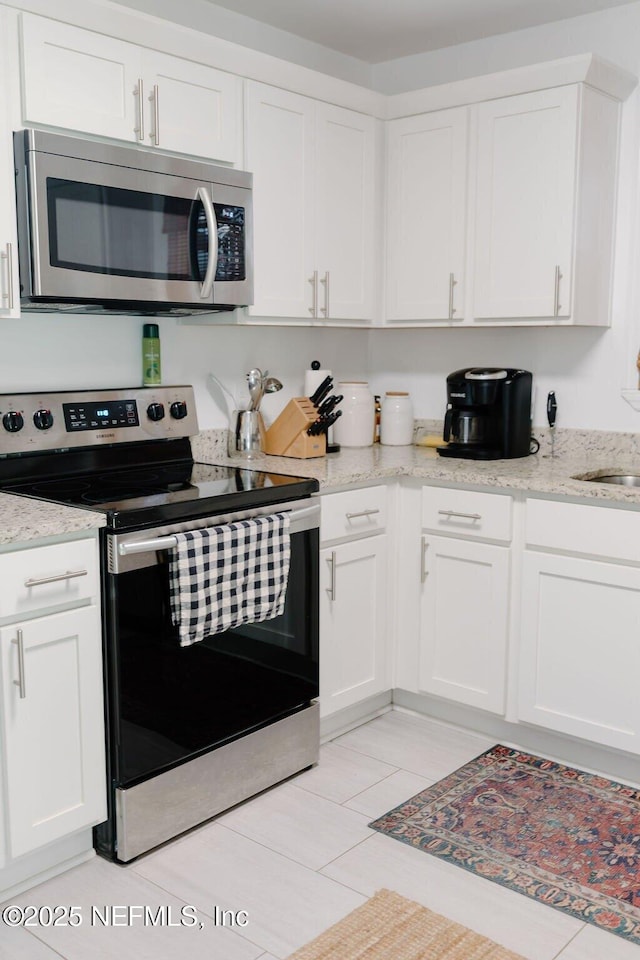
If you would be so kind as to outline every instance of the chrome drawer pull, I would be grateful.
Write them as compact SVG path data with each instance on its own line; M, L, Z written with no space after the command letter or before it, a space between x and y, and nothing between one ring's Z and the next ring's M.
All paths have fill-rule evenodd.
M17 629L17 638L11 642L17 644L18 650L18 680L13 681L14 685L19 686L19 695L20 699L26 699L26 693L25 669L24 656L24 645L23 632L21 629Z
M380 508L374 509L367 509L361 512L349 513L345 513L346 519L351 520L356 518L372 516L380 513Z
M79 570L77 571L68 571L64 573L47 577L33 579L29 579L24 582L24 586L27 588L68 580L89 575L87 570Z
M159 113L159 89L157 84L154 84L152 93L148 98L151 103L152 101L153 107L154 129L150 135L154 141L155 145L159 146L160 142L159 133L159 122L160 118Z
M329 271L325 271L325 277L319 282L324 285L325 289L325 307L321 309L324 313L326 318L330 318L330 294L329 279L330 275Z
M336 551L332 551L330 557L329 561L331 569L330 587L329 588L328 593L330 601L335 601L336 597Z
M143 141L145 136L144 127L143 78L138 78L137 85L134 91L134 95L137 99L138 125L134 127L134 132L138 141Z
M309 280L313 288L313 299L312 306L308 309L314 319L318 317L318 271L315 270Z
M439 510L438 513L440 515L445 516L449 519L454 518L460 518L474 520L482 520L482 515L475 513L466 513L458 512L450 510Z
M553 314L556 318L558 316L561 308L560 301L560 282L563 277L560 266L556 266L555 269L554 301L554 310Z
M429 544L425 536L422 536L421 541L421 581L423 584L428 574L426 567L426 552L429 546Z
M456 313L456 310L454 306L454 288L457 283L455 280L454 274L450 272L449 279L449 300L448 319L452 321L454 313Z
M2 299L7 301L7 310L13 310L14 306L13 275L13 249L11 243L6 243L6 252L0 254L0 259L6 261L7 279L7 293L2 293Z

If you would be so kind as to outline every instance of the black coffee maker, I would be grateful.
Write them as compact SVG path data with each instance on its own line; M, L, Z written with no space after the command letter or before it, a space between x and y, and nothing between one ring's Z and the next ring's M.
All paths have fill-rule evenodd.
M452 457L489 460L525 457L531 452L531 404L532 374L524 370L508 368L467 368L450 373L447 378L447 410L445 416L443 438L448 444L437 448L440 455Z

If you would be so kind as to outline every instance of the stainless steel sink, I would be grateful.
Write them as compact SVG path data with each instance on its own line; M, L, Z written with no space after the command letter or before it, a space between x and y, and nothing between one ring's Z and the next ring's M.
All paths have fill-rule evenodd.
M585 480L591 482L603 483L619 485L631 487L640 487L640 474L606 474L608 475L584 476L576 477L576 479Z

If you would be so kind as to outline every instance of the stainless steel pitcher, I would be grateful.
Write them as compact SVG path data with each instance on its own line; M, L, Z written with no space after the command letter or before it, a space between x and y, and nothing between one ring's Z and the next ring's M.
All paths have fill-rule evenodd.
M262 415L258 410L235 410L232 415L230 428L228 453L232 457L241 457L245 459L256 459L264 456L265 427Z

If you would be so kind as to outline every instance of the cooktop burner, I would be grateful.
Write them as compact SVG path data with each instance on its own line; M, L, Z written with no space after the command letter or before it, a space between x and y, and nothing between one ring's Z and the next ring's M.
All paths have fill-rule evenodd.
M317 481L245 468L186 462L181 464L155 465L151 468L115 471L80 477L74 476L3 485L5 492L106 513L107 525L113 528L140 527L169 520L182 519L283 501L308 496L318 489Z

